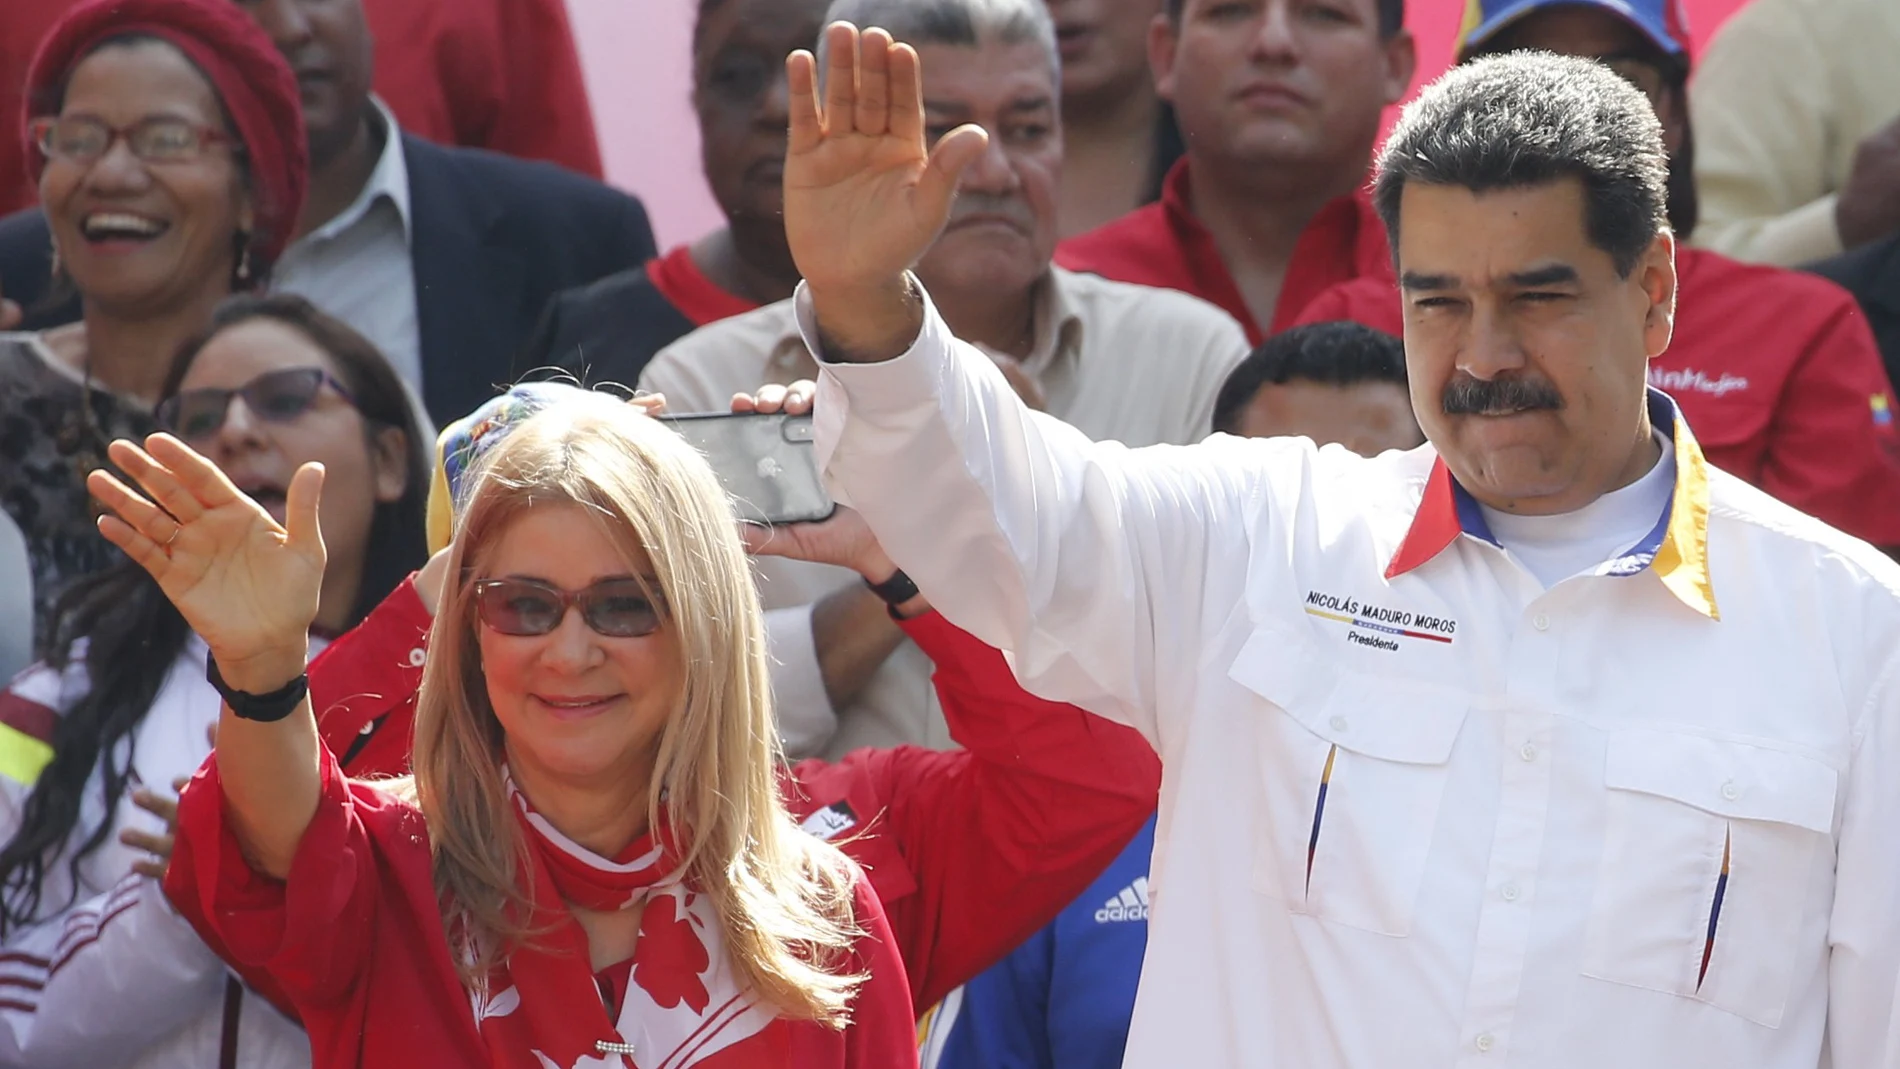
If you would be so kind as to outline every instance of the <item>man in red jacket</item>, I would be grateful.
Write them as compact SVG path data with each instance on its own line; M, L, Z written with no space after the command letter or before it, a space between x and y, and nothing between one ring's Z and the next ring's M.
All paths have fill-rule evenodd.
M1172 104L1187 150L1164 181L1162 198L1094 231L1067 240L1056 252L1059 266L1128 282L1182 290L1218 305L1243 324L1251 345L1286 327L1315 295L1337 283L1369 273L1391 275L1385 233L1362 192L1383 109L1404 95L1415 67L1414 43L1404 23L1404 0L1171 0L1150 36L1150 54L1161 96Z
M1900 547L1900 467L1892 388L1868 324L1848 292L1819 277L1773 267L1745 264L1686 243L1696 224L1692 135L1687 104L1688 42L1679 0L1486 0L1474 6L1481 16L1459 45L1460 62L1485 53L1525 48L1598 58L1645 90L1658 110L1671 156L1669 216L1676 235L1677 316L1670 346L1650 364L1649 382L1674 397L1712 463L1841 530L1883 547ZM1388 278L1362 278L1318 297L1299 317L1300 323L1350 319L1396 334L1442 328L1444 314L1408 316L1400 294Z
M369 0L364 7L377 43L374 86L405 130L441 144L484 148L523 158L546 160L598 179L603 173L593 120L563 0ZM24 72L40 39L77 0L19 0L0 5L0 71ZM26 176L22 142L10 124L0 142L0 216L37 204L37 190ZM0 78L0 122L14 124L22 112L20 77ZM259 7L259 0L237 0L244 7Z

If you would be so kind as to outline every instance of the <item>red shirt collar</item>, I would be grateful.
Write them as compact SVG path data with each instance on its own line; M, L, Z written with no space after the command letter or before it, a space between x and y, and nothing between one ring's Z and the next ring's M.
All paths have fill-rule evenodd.
M679 245L646 265L648 278L660 293L696 326L703 326L756 309L758 304L724 290L712 282L700 269L691 256L691 245Z

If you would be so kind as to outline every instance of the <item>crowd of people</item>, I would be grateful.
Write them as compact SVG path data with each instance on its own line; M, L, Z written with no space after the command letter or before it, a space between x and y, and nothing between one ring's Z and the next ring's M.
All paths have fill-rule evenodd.
M0 1067L760 1066L973 1069L1475 1065L1900 1067L1900 441L1892 383L1900 360L1900 11L1887 0L1750 0L1699 54L1677 0L1471 0L1452 64L1383 129L1421 64L1403 0L695 0L692 103L722 227L662 251L638 195L606 186L563 0L60 0L0 13L0 322L0 1059ZM709 460L657 416L723 412L810 417L834 514L821 522L745 525Z

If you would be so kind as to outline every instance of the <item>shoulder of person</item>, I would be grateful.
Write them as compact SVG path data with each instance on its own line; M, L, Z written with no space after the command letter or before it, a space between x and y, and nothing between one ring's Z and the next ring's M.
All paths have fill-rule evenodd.
M1073 271L1057 266L1051 268L1055 279L1071 306L1092 326L1092 321L1112 323L1118 337L1127 331L1137 338L1147 333L1163 334L1178 341L1184 337L1203 338L1210 343L1231 344L1244 354L1247 349L1243 329L1228 313L1206 300L1178 290L1110 279L1096 274Z
M636 196L546 161L523 159L480 148L438 145L409 133L403 133L404 154L412 184L425 196L429 187L444 179L455 180L494 200L506 211L528 213L538 221L575 218L596 221L604 214L634 211L645 217L645 208Z
M799 336L793 300L788 299L767 305L699 327L661 350L649 366L658 369L679 361L700 362L717 356L723 366L750 367L756 363L761 371L776 345L787 339ZM760 385L754 381L747 389Z
M1724 530L1752 539L1759 552L1730 555L1757 562L1756 566L1775 574L1813 576L1825 588L1842 585L1874 593L1896 634L1900 636L1900 564L1872 545L1843 532L1783 502L1764 491L1711 465L1708 469L1710 496L1710 540L1721 538ZM1718 605L1721 596L1722 576L1715 576Z
M1156 253L1173 254L1173 242L1164 216L1165 208L1158 202L1141 206L1092 230L1075 235L1060 242L1055 253L1055 261L1067 269L1120 277L1125 265Z

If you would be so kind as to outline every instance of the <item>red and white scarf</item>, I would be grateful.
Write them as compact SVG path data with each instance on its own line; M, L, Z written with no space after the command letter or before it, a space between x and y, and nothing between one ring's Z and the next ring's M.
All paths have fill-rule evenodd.
M504 767L503 776L531 846L534 910L527 927L533 934L491 973L484 988L471 994L471 1005L494 1067L522 1069L686 1069L765 1032L776 1016L740 987L728 958L710 898L687 887L677 871L678 858L662 831L651 831L610 861L567 839L533 809ZM590 964L585 935L563 902L602 912L644 904L629 983L616 1021L609 1021Z

